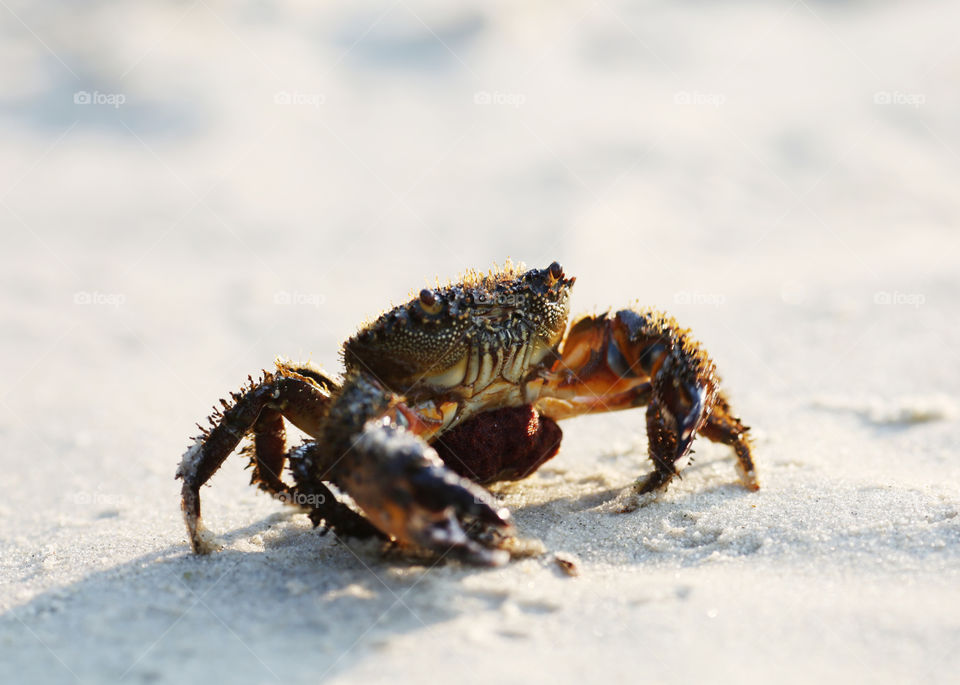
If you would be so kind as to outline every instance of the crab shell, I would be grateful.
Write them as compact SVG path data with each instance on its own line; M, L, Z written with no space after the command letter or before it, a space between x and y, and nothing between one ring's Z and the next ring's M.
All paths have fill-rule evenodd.
M560 265L555 262L546 268L524 271L512 266L484 276L471 275L459 283L436 289L425 289L415 298L385 313L362 329L344 345L344 358L348 373L353 370L372 375L393 391L413 397L451 391L465 399L475 396L497 381L519 385L528 371L557 349L567 325L570 291L576 278L566 278Z

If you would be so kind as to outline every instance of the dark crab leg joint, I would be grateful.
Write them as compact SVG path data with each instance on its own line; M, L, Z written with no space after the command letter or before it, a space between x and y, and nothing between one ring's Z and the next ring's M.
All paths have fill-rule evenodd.
M731 411L713 364L701 346L665 314L648 309L624 309L612 314L583 317L567 327L569 295L574 282L555 261L548 268L523 271L510 266L487 275L470 274L459 283L425 291L365 326L344 345L345 374L339 383L311 366L283 364L231 397L185 454L176 475L183 480L182 505L192 549L202 554L217 548L201 522L199 490L246 435L254 485L307 511L313 523L344 536L382 538L475 563L492 565L506 562L514 530L509 515L481 485L525 478L557 453L562 435L558 421L581 414L645 407L652 472L633 486L636 493L654 492L667 486L697 435L733 447L742 483L751 490L758 487L746 428ZM291 450L286 445L285 419L308 434L312 440ZM294 480L289 485L281 476L286 467ZM350 496L352 506L338 499L339 492Z

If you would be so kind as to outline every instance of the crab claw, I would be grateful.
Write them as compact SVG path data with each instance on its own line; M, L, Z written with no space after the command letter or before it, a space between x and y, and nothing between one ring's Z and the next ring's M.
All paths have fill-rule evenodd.
M496 530L505 538L514 532L508 511L498 506L491 495L481 487L447 469L433 448L414 434L389 423L369 422L353 445L351 459L342 461L336 481L357 503L371 522L381 530L400 542L415 545L471 563L482 565L501 565L509 559L509 553L484 544L468 534L467 529Z

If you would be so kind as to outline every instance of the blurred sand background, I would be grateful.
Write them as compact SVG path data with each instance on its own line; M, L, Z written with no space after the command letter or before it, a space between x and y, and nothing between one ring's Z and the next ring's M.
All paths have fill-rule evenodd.
M5 485L0 504L0 682L573 682L954 682L960 670L960 462L957 455L960 324L960 177L960 6L953 2L449 2L163 1L127 3L1 0L0 13L0 459ZM250 488L241 458L230 460L203 493L206 519L227 547L209 559L188 554L172 473L209 406L280 355L339 369L338 345L364 320L431 281L507 258L540 267L557 258L577 278L575 312L640 303L667 308L707 345L741 416L754 428L761 492L742 491L725 449L698 441L696 462L660 500L630 515L610 514L604 504L647 469L643 414L625 413L567 421L562 452L533 478L501 491L523 532L581 559L581 577L564 578L548 560L529 560L492 570L412 564L319 537L306 520Z

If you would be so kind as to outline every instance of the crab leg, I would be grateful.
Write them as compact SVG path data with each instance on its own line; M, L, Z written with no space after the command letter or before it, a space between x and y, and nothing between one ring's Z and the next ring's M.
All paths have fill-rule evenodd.
M319 420L329 401L327 389L315 378L297 373L294 369L280 365L276 374L266 373L259 383L252 381L242 394L233 394L233 404L221 399L225 411L216 413L210 419L213 428L199 437L182 458L175 477L183 480L181 505L192 548L196 553L208 553L216 547L204 529L201 518L199 490L219 468L245 435L254 433L253 480L261 489L273 493L289 489L279 478L285 459L285 432L281 417L285 417L307 433L318 433Z
M375 526L401 543L412 544L473 563L491 565L503 564L509 557L507 552L479 543L474 532L478 529L506 535L513 531L507 510L499 507L487 491L445 467L434 449L416 433L417 425L404 426L409 411L400 398L369 377L355 375L348 378L331 409L323 442L327 446L328 464L317 463L314 478L331 478L335 484L349 494Z
M643 493L661 489L677 474L676 462L688 453L698 432L711 440L733 446L738 460L738 471L745 486L753 490L758 488L745 427L732 414L726 400L719 392L715 367L700 345L670 317L656 311L623 309L612 315L586 316L573 324L564 342L558 359L543 376L536 407L547 416L556 420L582 414L647 406L646 418L650 457L654 464L654 472L636 485L637 492Z
M732 447L737 457L737 470L742 482L751 490L758 490L759 486L751 452L751 447L747 433L749 427L743 425L740 419L732 413L728 401L723 392L719 392L706 422L700 430L700 434L712 441L724 444Z

